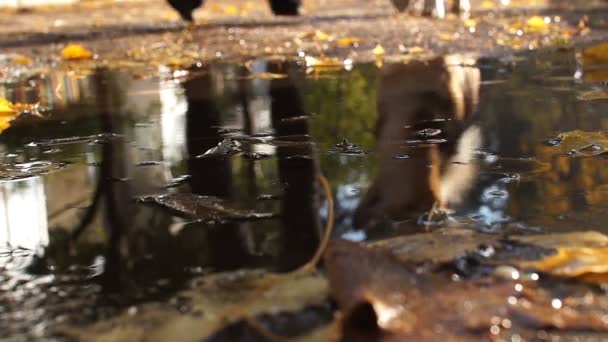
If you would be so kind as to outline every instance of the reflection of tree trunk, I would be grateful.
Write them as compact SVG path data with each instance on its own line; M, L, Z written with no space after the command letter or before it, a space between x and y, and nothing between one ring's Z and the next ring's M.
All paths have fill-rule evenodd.
M281 211L283 235L282 248L279 258L279 270L290 270L305 263L314 253L318 240L319 225L318 214L319 207L315 195L315 181L316 165L312 147L308 145L300 146L282 146L277 149L280 182L287 185L283 198ZM272 123L277 136L302 135L309 133L307 121L303 120L284 122L286 118L304 115L303 104L292 76L287 78L272 80L270 94L272 101ZM269 72L285 74L286 70L279 70L286 65L270 64Z
M99 185L104 192L103 209L106 235L108 235L108 245L106 255L105 270L101 279L105 290L112 292L123 291L129 291L130 287L128 274L129 268L130 256L127 239L127 228L133 225L130 219L132 210L131 195L128 183L117 181L126 177L128 172L125 163L128 159L126 155L126 146L122 140L116 138L103 143L102 152L102 160L100 168L100 181ZM103 133L115 133L113 118L120 110L120 103L116 101L120 96L110 93L120 91L120 87L112 86L113 79L108 71L100 68L95 74L95 78L97 106L102 124Z
M240 78L238 83L239 91L240 104L242 108L244 123L244 131L245 135L249 135L253 134L253 127L252 114L249 109L249 102L251 98L251 94L249 86L249 82L246 77L248 72L246 68L240 68ZM247 188L250 195L258 192L255 171L255 163L245 163L246 172ZM254 147L249 146L251 153L253 148Z
M187 145L190 158L188 162L188 169L191 176L190 181L192 192L196 194L228 198L232 197L232 172L229 158L211 158L193 159L198 155L217 145L222 139L218 126L221 126L220 113L213 99L211 77L207 75L189 80L184 83L185 91L188 103L186 131ZM218 228L209 230L209 244L212 267L223 270L243 267L244 259L247 255L238 233L239 224L225 224Z

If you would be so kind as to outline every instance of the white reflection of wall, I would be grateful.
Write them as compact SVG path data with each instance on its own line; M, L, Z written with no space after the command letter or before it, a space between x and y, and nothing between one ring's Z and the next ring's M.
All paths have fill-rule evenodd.
M34 177L14 181L4 182L0 182L0 246L8 244L15 247L21 247L34 250L39 247L48 245L49 239L47 219L46 197L44 190L43 182L41 177Z
M182 160L186 152L186 140L185 140L187 103L184 95L181 86L175 82L169 81L161 81L159 93L161 105L160 119L161 123L162 151L163 159L170 164L174 164Z

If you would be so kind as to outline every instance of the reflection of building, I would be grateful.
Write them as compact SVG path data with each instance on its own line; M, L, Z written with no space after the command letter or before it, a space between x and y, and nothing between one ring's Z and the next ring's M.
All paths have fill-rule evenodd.
M48 236L46 198L43 183L41 177L32 177L19 180L0 183L0 244L8 244L12 246L34 249L39 246L44 246L48 244Z
M49 239L47 219L46 197L41 176L0 183L0 246L8 246L14 248L23 248L31 251L48 245ZM0 267L6 267L12 262L11 268L25 266L31 262L33 256L30 252L25 256L17 259L6 256L0 257Z

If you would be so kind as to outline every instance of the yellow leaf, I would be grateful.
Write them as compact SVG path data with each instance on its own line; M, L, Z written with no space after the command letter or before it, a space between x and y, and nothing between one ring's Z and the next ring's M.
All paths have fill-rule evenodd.
M547 248L555 249L558 253L548 255L539 260L515 262L517 266L523 268L529 268L558 277L576 278L587 282L596 283L606 283L608 279L608 236L595 231L577 231L579 232L533 236L535 235L516 237L515 239L522 242Z
M495 7L494 3L491 1L486 0L481 3L481 7L485 9L490 9Z
M409 54L413 55L417 55L422 54L426 51L423 48L416 46L414 47L413 47L408 50Z
M608 152L608 137L606 134L599 132L589 132L578 130L566 132L560 134L555 138L550 141L564 153L570 153L576 156L589 157L596 156Z
M526 24L530 29L535 30L543 30L547 29L548 25L545 21L543 17L537 16L533 16L526 21Z
M12 62L16 64L23 65L28 65L32 64L32 59L23 55L16 55L12 57Z
M76 60L89 59L93 56L92 52L85 48L81 45L77 44L69 44L61 50L61 55L64 59L69 60Z
M316 32L315 30L314 37L315 39L321 41L329 41L331 36L326 33L318 30Z
M382 46L381 44L377 44L373 50L372 51L373 54L378 57L379 56L383 56L385 54L385 50Z
M224 13L230 15L237 15L239 12L237 7L233 5L229 5L224 8Z
M349 37L344 37L337 40L338 45L342 47L349 47L360 43L360 39L359 38Z
M439 35L439 39L443 41L453 41L455 39L453 35L446 33L440 33Z
M477 21L474 19L468 19L464 21L464 25L466 28L475 27L477 25Z
M12 103L7 100L3 98L0 98L0 116L5 116L14 115L16 114L16 110L14 108Z

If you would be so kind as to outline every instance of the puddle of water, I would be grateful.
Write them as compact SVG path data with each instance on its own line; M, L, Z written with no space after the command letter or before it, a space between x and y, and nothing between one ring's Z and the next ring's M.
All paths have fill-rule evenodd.
M335 198L336 235L360 241L414 233L439 226L457 226L489 233L549 232L594 229L604 231L608 218L605 192L595 190L608 182L607 160L603 157L573 158L545 142L561 132L608 130L606 101L581 101L576 95L594 85L582 78L573 52L561 52L509 64L485 60L472 67L457 63L458 57L378 67L371 64L356 65L350 70L332 70L322 77L311 77L299 63L253 62L250 71L239 65L221 64L192 68L193 77L177 83L165 68L152 78L132 77L128 72L99 69L81 78L59 73L30 76L0 84L0 94L13 102L40 103L49 110L41 117L18 118L0 136L2 164L0 188L0 328L9 336L45 336L48 327L59 322L85 323L111 316L116 309L171 295L196 274L258 267L281 271L292 270L306 262L315 252L327 213L326 202L315 180L322 173L330 182ZM279 73L288 77L265 79L254 74ZM432 217L431 210L440 210L442 214Z

